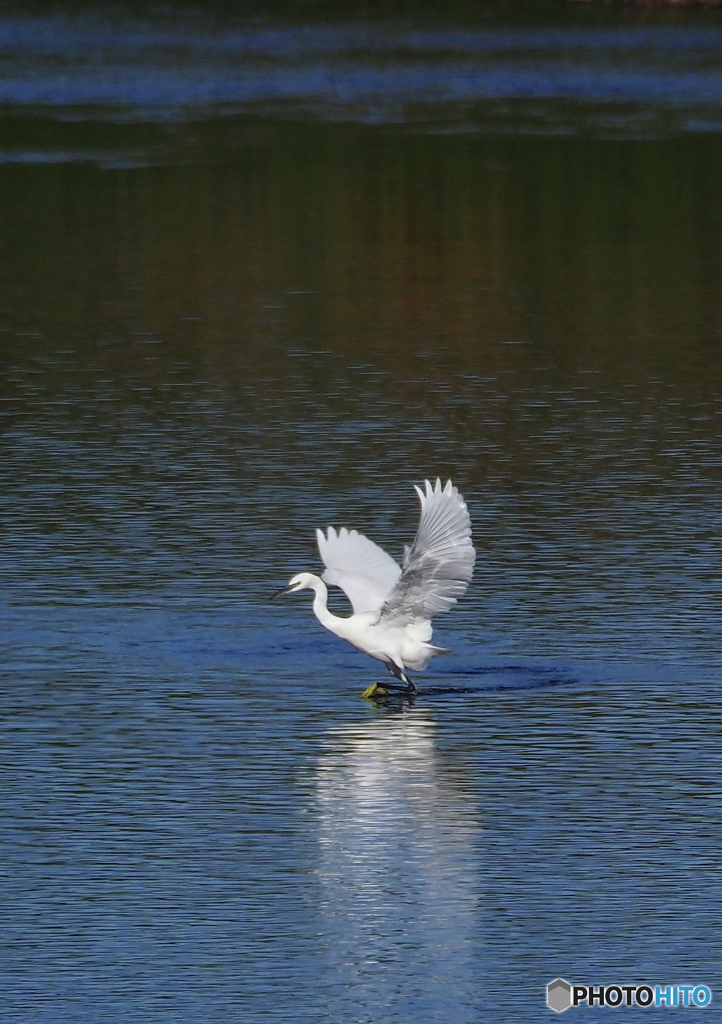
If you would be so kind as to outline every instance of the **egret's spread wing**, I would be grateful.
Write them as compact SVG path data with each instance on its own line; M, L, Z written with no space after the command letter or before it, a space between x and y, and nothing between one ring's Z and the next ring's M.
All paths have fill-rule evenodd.
M438 479L433 489L428 479L425 483L425 492L415 486L421 502L421 513L419 527L412 546L406 549L402 574L381 609L381 618L410 620L419 618L430 619L434 615L448 610L466 590L472 575L475 558L475 550L471 542L471 524L467 507L457 488L449 480L443 490Z
M401 569L392 557L363 535L354 530L341 528L338 532L330 526L327 538L319 528L316 532L318 545L321 557L327 567L321 578L328 584L339 586L346 594L351 602L355 613L378 611L401 575Z

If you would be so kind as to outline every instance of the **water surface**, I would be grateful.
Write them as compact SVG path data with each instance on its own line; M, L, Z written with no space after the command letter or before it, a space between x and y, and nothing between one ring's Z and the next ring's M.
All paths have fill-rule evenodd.
M115 81L113 101L95 103L81 45L101 22L67 15L49 31L16 17L11 82L48 82L48 64L80 55L67 87L85 89L81 119L61 91L32 111L9 94L2 112L18 143L0 170L1 635L3 1008L8 1022L330 1022L538 1021L547 982L558 975L576 981L720 986L718 870L720 738L719 566L722 385L722 150L718 135L675 128L656 137L419 131L413 118L377 126L365 116L338 118L327 96L320 115L173 108L163 127ZM270 605L266 598L299 569L318 570L315 526L357 526L399 557L416 524L415 481L451 475L469 501L480 560L466 599L437 622L436 640L456 651L417 677L423 692L413 707L375 706L358 698L380 669L319 627L305 598ZM263 60L310 65L309 46L330 62L390 61L380 34L357 54L358 26L243 33L165 23L189 68L201 50L263 45ZM565 21L558 31L514 25L444 28L447 53L517 53L523 44L555 63L560 37L596 62L608 59ZM660 65L704 59L712 22L687 18L681 26L607 27L615 61L655 36ZM155 68L169 43L158 24L131 18L103 37L125 59L142 36ZM399 62L429 48L428 26L395 25ZM124 103L135 125L116 123Z
M493 4L470 6L463 12L416 6L415 18L391 5L358 6L303 8L266 6L263 11L210 4L186 7L182 16L158 9L138 13L100 5L32 12L7 6L0 13L0 115L4 128L0 160L29 162L75 158L113 162L161 160L193 146L194 132L174 133L173 124L203 123L208 117L237 118L275 117L310 122L351 122L408 131L496 134L590 135L609 138L663 137L681 133L718 133L722 125L722 17L709 11L691 18L577 7L562 3L510 7L495 17ZM125 125L125 131L108 132L109 125ZM234 146L232 127L224 145Z

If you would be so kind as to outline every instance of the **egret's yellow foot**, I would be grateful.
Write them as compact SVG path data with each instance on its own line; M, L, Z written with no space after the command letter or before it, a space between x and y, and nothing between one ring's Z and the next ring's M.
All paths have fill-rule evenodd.
M374 682L360 695L363 700L374 696L383 696L387 695L387 691L378 683Z

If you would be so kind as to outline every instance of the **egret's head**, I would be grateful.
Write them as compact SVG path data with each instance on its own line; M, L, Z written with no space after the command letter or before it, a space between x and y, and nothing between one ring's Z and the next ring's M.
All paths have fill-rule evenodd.
M299 573L291 578L288 585L272 596L273 598L288 595L306 589L312 589L317 579L313 574L307 573Z

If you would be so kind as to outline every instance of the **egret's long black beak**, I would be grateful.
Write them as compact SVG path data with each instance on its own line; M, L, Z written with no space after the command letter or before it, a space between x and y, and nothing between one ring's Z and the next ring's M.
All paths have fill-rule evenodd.
M284 596L292 592L295 588L288 586L284 586L279 590L271 595L268 599L269 601L273 601L282 596Z

